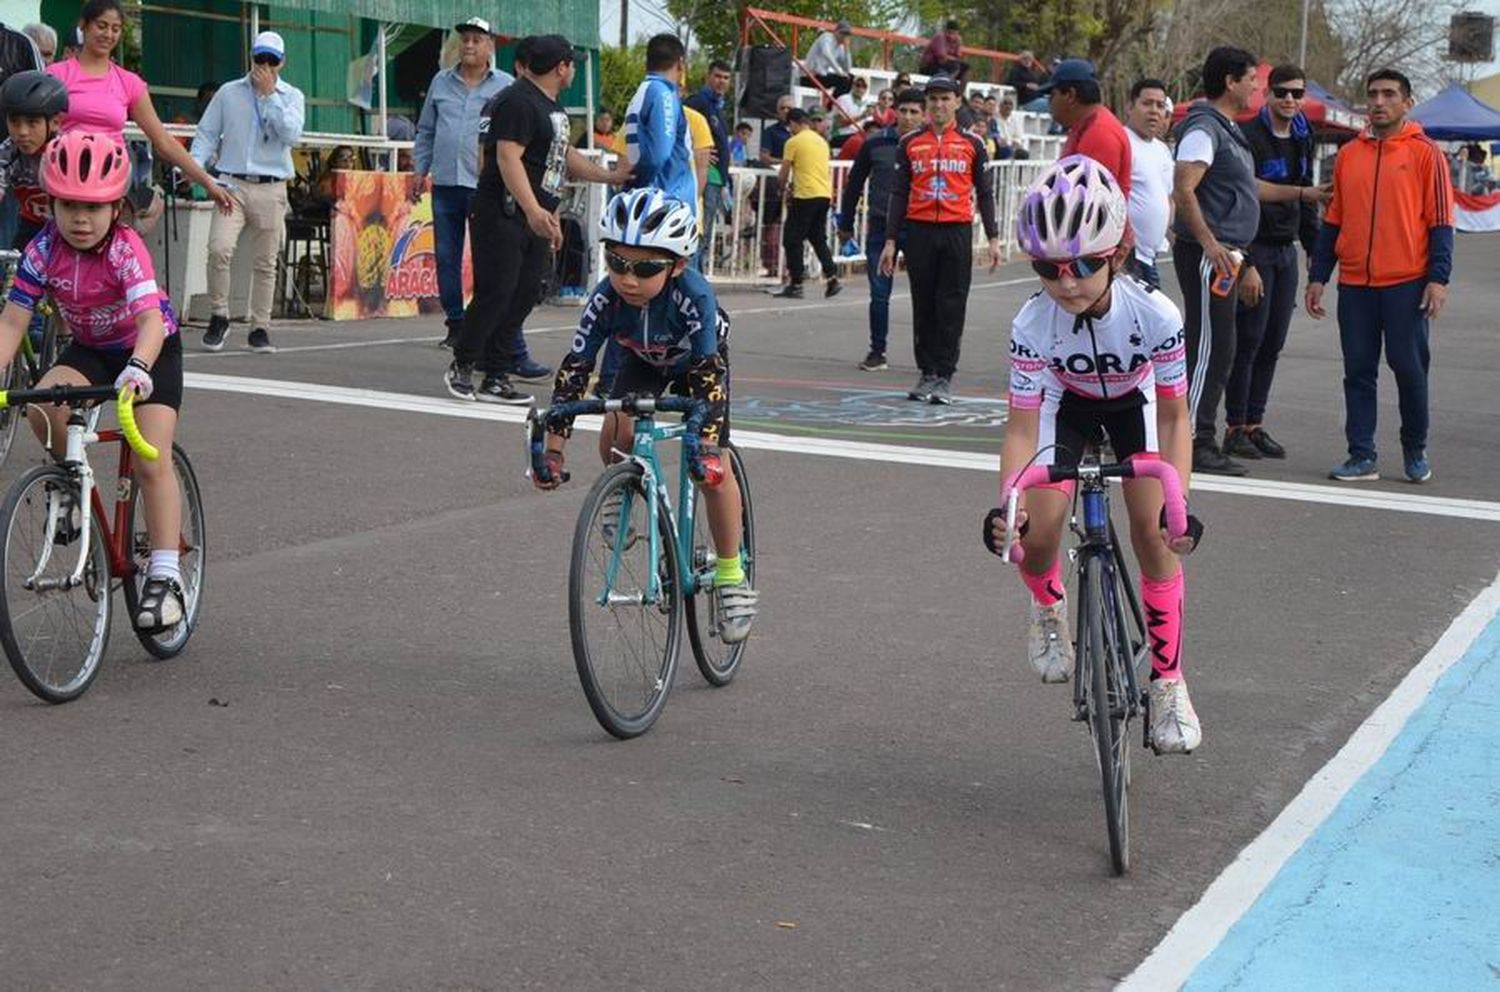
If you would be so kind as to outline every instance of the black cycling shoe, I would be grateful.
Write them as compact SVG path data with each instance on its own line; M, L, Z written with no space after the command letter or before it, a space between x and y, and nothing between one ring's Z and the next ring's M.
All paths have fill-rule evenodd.
M1244 429L1234 428L1226 431L1225 438L1222 451L1224 455L1252 460L1258 460L1262 458L1262 452L1258 449L1249 435Z
M182 588L176 580L160 576L149 576L143 584L134 623L137 630L143 633L152 633L167 630L179 624L185 615L185 602Z
M1263 457L1274 459L1283 459L1287 456L1285 448L1271 437L1263 428L1257 427L1247 431L1250 441Z

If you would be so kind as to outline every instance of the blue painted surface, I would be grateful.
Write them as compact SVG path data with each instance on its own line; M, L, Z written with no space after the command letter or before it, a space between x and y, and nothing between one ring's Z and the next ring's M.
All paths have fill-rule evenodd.
M1348 793L1334 812L1282 869L1263 894L1183 987L1198 992L1213 990L1500 990L1500 621L1492 621L1463 657L1443 676L1385 754Z

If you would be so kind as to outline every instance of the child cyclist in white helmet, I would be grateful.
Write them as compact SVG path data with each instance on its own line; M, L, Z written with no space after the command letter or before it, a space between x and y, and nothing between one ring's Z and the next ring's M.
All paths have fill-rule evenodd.
M1076 465L1089 439L1106 432L1117 461L1142 453L1158 454L1173 465L1187 490L1191 465L1192 430L1189 417L1182 317L1174 303L1121 271L1127 259L1125 198L1111 173L1089 157L1074 155L1056 162L1028 190L1017 220L1017 236L1043 286L1020 310L1012 326L1009 413L1001 460L1002 486L1005 491L1028 462L1043 465ZM1186 753L1201 744L1201 729L1185 685L1181 663L1184 587L1179 557L1196 547L1203 525L1190 515L1187 535L1170 543L1162 522L1163 492L1154 478L1124 481L1131 540L1140 568L1140 592L1151 644L1152 675L1150 704L1152 744L1159 753ZM1069 680L1073 663L1058 551L1070 502L1070 483L1027 489L1016 517L1017 537L1025 552L1018 572L1032 595L1028 656L1045 683ZM984 543L998 555L1007 529L1003 511L993 509L985 519Z
M144 437L163 453L158 462L139 461L136 471L144 503L151 548L150 562L134 624L143 633L169 629L182 620L184 610L179 557L181 499L170 456L182 396L183 376L180 338L170 303L155 283L151 257L137 232L118 222L130 177L130 164L120 138L107 134L73 130L50 141L43 155L40 180L51 201L51 217L25 248L0 319L0 367L11 361L35 309L45 296L51 295L73 338L41 380L38 387L112 384L117 389L133 388L138 398L137 421ZM27 411L37 437L50 440L54 457L65 453L67 409L32 407Z
M611 397L658 395L669 389L706 402L710 412L702 431L702 457L710 482L700 482L718 558L714 583L718 591L720 638L729 644L745 640L756 613L757 593L749 585L740 556L741 502L730 459L719 455L719 446L729 442L730 384L727 342L730 323L706 280L686 263L698 251L699 233L693 207L654 188L645 187L616 194L607 204L600 225L609 275L590 294L569 354L559 364L552 404L574 401L584 396L600 349L612 338L624 355L612 383L599 383L599 394ZM634 423L623 414L608 414L600 437L599 454L606 463L614 459L613 452L631 450ZM546 456L552 481L533 480L540 489L554 489L560 482L564 446L572 426L560 425L546 439Z

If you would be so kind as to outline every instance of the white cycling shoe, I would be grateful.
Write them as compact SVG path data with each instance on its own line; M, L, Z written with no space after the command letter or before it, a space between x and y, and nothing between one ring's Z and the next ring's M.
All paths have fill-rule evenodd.
M1065 599L1046 607L1041 607L1032 599L1030 605L1030 622L1028 642L1028 659L1044 683L1063 683L1070 680L1074 666L1074 649L1068 634L1068 617Z
M1158 679L1150 683L1151 746L1157 754L1190 753L1202 743L1201 727L1184 681Z
M728 645L744 641L749 635L751 626L757 614L758 592L746 581L735 585L719 587L715 590L717 600L719 635L720 640Z

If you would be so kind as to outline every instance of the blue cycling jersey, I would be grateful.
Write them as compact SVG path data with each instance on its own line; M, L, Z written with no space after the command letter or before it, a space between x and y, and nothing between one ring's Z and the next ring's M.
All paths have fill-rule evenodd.
M668 282L662 293L643 307L631 307L618 294L607 277L591 293L574 339L570 357L591 365L600 348L610 337L647 363L665 369L684 369L693 359L706 359L718 354L729 333L730 319L719 307L712 288L699 272L689 268Z

